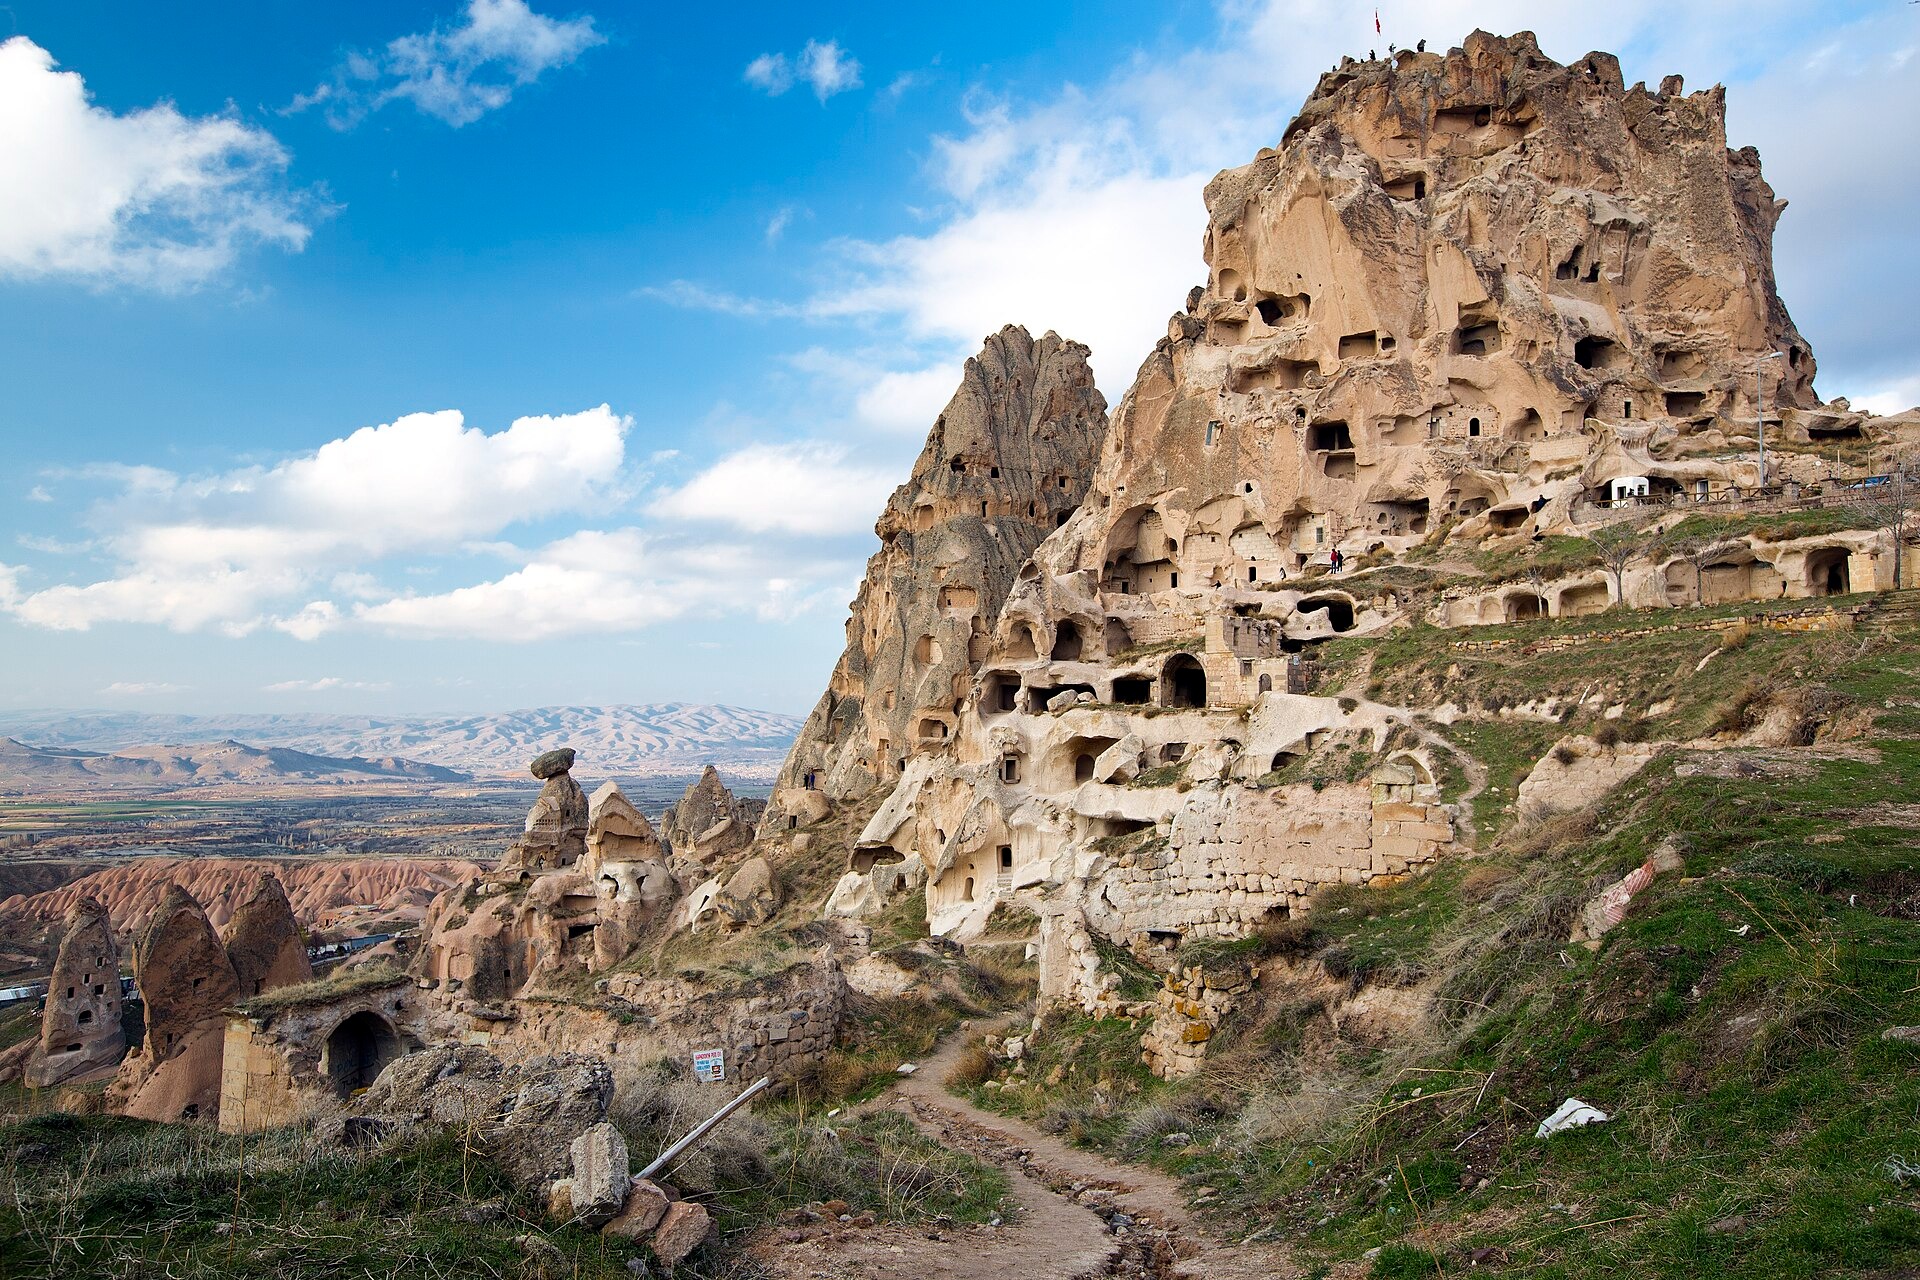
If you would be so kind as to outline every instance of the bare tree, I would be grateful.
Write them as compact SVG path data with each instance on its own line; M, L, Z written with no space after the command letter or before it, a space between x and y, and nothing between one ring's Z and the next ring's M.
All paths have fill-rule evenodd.
M1600 529L1585 537L1613 580L1615 597L1614 604L1621 607L1626 605L1623 577L1624 571L1644 550L1646 538L1643 528L1625 525L1615 525Z
M1660 550L1669 555L1686 561L1692 569L1695 582L1695 606L1704 605L1703 577L1705 568L1732 549L1735 544L1724 538L1700 534L1665 538L1660 545Z
M1893 545L1895 590L1900 587L1903 575L1903 551L1908 523L1913 514L1914 496L1907 483L1906 458L1895 459L1890 476L1881 482L1841 490L1841 501L1869 527L1889 534Z

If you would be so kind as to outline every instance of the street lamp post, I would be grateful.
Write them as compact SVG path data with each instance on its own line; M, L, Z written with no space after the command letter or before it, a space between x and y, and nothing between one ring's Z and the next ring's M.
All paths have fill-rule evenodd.
M1770 360L1782 358L1783 352L1773 351L1759 357L1756 361L1756 434L1758 457L1758 472L1759 488L1763 490L1767 484L1767 464L1764 440L1764 398L1762 382L1762 370L1765 363Z

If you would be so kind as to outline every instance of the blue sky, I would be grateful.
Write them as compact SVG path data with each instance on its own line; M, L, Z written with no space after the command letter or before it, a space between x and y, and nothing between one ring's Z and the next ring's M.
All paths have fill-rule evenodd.
M1274 140L1317 76L1343 52L1529 26L1563 62L1598 46L1620 52L1629 78L1728 84L1732 142L1758 145L1787 211L1777 247L1783 294L1821 361L1820 390L1888 411L1920 401L1913 315L1920 261L1908 224L1920 189L1920 5L1384 3L1379 37L1368 5L1282 2L696 8L447 0L434 4L136 6L66 0L0 6L0 333L0 705L199 710L479 711L545 703L696 700L804 711L825 684L876 515L983 334L1011 320L1088 341L1112 401L1202 270L1203 183Z

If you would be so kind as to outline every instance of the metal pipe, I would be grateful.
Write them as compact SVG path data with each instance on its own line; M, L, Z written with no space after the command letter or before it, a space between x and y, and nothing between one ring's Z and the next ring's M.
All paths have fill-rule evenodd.
M636 1176L642 1178L649 1178L682 1154L749 1100L771 1085L771 1076L765 1076L727 1103L717 1112L670 1146Z

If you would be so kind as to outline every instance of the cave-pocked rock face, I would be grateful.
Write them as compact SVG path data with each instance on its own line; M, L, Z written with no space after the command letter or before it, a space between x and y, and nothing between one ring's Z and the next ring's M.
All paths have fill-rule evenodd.
M1106 428L1106 402L1094 384L1086 347L1049 333L1036 340L1024 328L1009 326L991 336L965 367L960 386L935 424L907 482L894 492L875 526L883 547L870 560L848 622L847 647L783 768L760 830L767 833L819 820L840 804L883 793L897 781L908 759L951 738L1004 597L1032 549L1080 505Z
M966 935L1008 896L1037 909L1043 994L1095 1006L1112 1000L1095 951L1100 938L1148 948L1198 936L1237 935L1305 907L1316 886L1406 875L1453 846L1457 810L1441 800L1439 762L1399 711L1359 700L1309 696L1297 659L1333 636L1378 631L1406 617L1394 594L1336 573L1335 556L1398 555L1428 541L1517 546L1543 532L1583 530L1625 484L1653 494L1720 495L1758 481L1750 449L1755 362L1765 356L1767 410L1789 434L1833 417L1812 395L1813 358L1774 291L1770 240L1780 210L1752 152L1726 149L1723 92L1623 86L1615 58L1595 53L1565 67L1543 56L1532 36L1472 35L1460 49L1343 64L1324 78L1277 146L1207 185L1206 283L1193 291L1115 413L1084 501L1018 568L984 642L968 649L973 681L942 732L912 739L888 794L857 839L830 909L855 915L886 905L872 867L923 865L933 927ZM1363 777L1308 786L1287 768L1332 741L1374 757ZM1532 600L1536 613L1603 609L1619 590L1600 569ZM868 673L839 742L856 736L891 685ZM847 773L803 740L783 777L820 767L830 795ZM846 686L852 648L810 730L820 735ZM871 575L849 627L870 629ZM939 599L927 582L903 613Z

